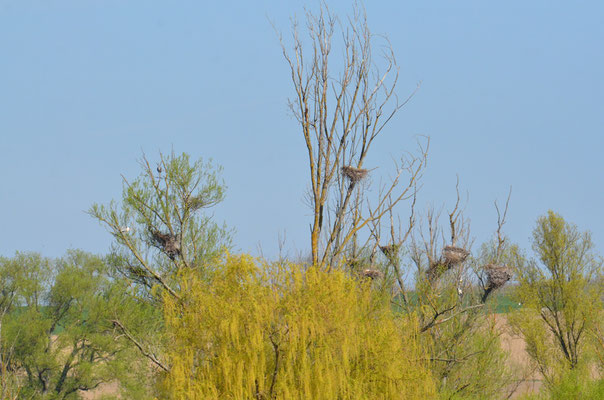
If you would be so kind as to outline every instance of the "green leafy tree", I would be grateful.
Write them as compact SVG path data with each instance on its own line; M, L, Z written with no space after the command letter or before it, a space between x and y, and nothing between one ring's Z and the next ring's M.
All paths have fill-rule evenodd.
M16 399L20 390L21 382L16 372L14 354L14 347L15 343L7 340L3 335L3 324L9 313L13 311L16 302L17 296L19 277L23 270L14 263L5 258L0 258L0 400L8 400Z
M177 156L173 153L166 157L161 154L158 166L152 166L145 156L141 161L142 173L132 182L123 177L124 183L121 205L113 201L107 206L94 204L88 213L103 223L115 239L112 262L119 272L151 298L160 299L153 294L156 287L178 297L178 289L175 277L181 268L194 269L202 275L212 259L221 253L222 247L231 245L229 232L212 221L211 216L204 214L203 210L214 206L223 200L225 187L218 177L220 169L200 160L192 163L187 153Z
M114 325L143 354L162 370L168 371L170 367L162 357L164 343L161 305L164 292L177 299L181 299L181 282L178 278L183 271L193 271L195 275L203 278L213 267L212 261L226 248L231 247L231 232L215 223L205 211L223 200L225 187L219 176L220 168L200 160L192 162L188 154L176 155L172 153L167 157L160 154L159 163L152 165L144 155L140 162L142 173L132 181L123 178L124 183L121 202L112 202L108 205L93 205L88 212L106 227L115 239L109 261L117 275L130 285L134 298L151 306L147 316L130 324L123 319L128 316L115 316Z
M140 357L124 338L116 338L111 320L118 309L125 313L136 314L136 306L126 294L126 286L108 277L106 264L101 258L79 251L70 251L65 257L54 262L39 255L18 253L15 257L2 263L3 283L11 289L3 293L3 301L10 297L10 308L6 308L2 322L2 348L12 348L10 359L6 360L5 368L20 377L19 398L61 399L78 399L80 392L94 389L103 383L119 379L129 398L140 398L144 391L143 384L138 374L137 361Z
M528 353L549 385L553 387L572 370L588 368L593 354L593 345L598 346L598 342L589 340L590 333L597 332L602 315L602 298L604 290L601 284L602 264L594 252L593 245L589 232L582 232L573 224L568 223L558 214L550 210L546 215L539 218L533 233L533 248L539 261L532 261L517 270L519 285L517 289L517 295L524 307L511 317L512 325L526 340Z

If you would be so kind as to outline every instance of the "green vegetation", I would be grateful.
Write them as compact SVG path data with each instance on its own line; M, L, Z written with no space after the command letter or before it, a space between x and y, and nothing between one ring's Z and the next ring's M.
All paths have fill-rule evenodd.
M512 312L518 310L522 307L522 303L518 302L516 297L508 291L503 291L505 292L495 294L493 298L493 302L494 312L498 314L504 314Z
M103 259L78 251L70 251L63 259L53 261L31 253L18 253L14 258L0 261L2 320L2 334L1 338L3 383L9 380L11 394L5 394L6 398L15 397L18 391L19 398L62 399L78 398L78 391L92 390L104 382L119 380L130 397L135 399L147 383L136 376L138 354L126 341L114 336L112 320L117 313L126 315L138 312L137 306L121 282L111 279Z
M102 257L74 249L55 261L31 252L0 259L0 399L75 399L110 382L120 386L106 396L139 399L503 399L516 393L518 386L531 375L543 380L542 390L526 398L553 399L604 398L604 280L601 263L590 237L552 211L538 219L533 238L535 261L503 234L508 207L498 211L495 235L472 252L471 233L458 193L443 225L434 209L416 210L418 187L427 159L427 145L397 162L395 176L375 190L366 178L375 172L364 165L373 142L404 103L398 103L395 91L398 69L391 48L385 43L382 67L371 54L374 40L362 11L341 22L322 5L319 13L306 15L307 40L294 24L291 49L282 41L284 55L291 70L294 98L289 104L302 132L309 166L311 222L309 262L258 259L232 252L231 230L213 220L208 210L223 201L226 189L218 166L183 154L160 154L156 163L142 156L140 176L124 181L121 199L106 205L94 204L88 212L114 237L112 249ZM531 365L519 365L504 347L503 335L508 326L525 345Z
M533 247L543 268L533 260L517 270L519 284L515 291L517 298L525 305L521 310L511 315L510 320L512 325L526 340L528 353L540 372L550 390L569 390L572 381L578 384L578 376L589 376L594 362L594 355L599 353L601 344L593 337L604 316L603 311L604 287L600 284L602 263L593 252L593 245L589 232L580 232L576 226L568 223L559 214L549 211L547 215L539 218L533 234Z
M415 321L395 316L390 309L389 296L371 289L369 282L356 280L343 271L325 272L313 266L305 270L294 264L267 264L247 256L227 256L206 282L188 274L181 277L187 286L187 293L182 302L172 297L166 297L166 322L171 345L168 350L172 369L165 382L166 397L210 399L233 398L283 399L296 398L321 399L365 399L388 398L425 399L434 396L434 385L427 367L425 352L414 339L418 329Z
M345 264L326 268L287 261L274 262L228 253L229 233L204 216L201 205L212 206L223 198L223 188L209 164L190 162L187 155L171 155L162 159L157 172L143 158L143 174L131 184L126 181L121 205L94 206L90 213L104 223L116 239L112 252L103 258L72 249L62 259L52 260L33 253L17 253L14 258L0 260L0 376L2 399L73 399L108 382L118 382L122 397L137 399L231 398L464 399L506 398L532 370L546 383L532 398L600 398L602 391L602 267L589 237L551 211L537 222L533 246L539 262L532 260L500 233L505 219L500 217L497 234L473 255L464 250L467 228L456 224L457 204L448 217L453 246L423 240L421 231L410 233L411 243L376 253L361 251L353 268ZM524 339L533 364L519 367L501 345L502 326L495 314L503 312L520 338ZM415 270L413 280L402 281L399 274ZM517 283L505 288L512 266ZM359 271L359 265L371 266L371 270Z
M537 394L531 394L520 397L521 400L572 400L576 399L585 400L599 400L604 398L604 379L593 379L583 371L568 372L555 384Z
M148 360L161 370L169 371L170 367L163 354L166 347L162 306L165 292L180 300L182 290L180 276L184 270L193 271L195 276L202 278L211 272L214 267L213 263L231 243L230 233L226 228L215 223L204 211L223 201L225 188L219 177L220 168L199 160L192 162L187 154L160 156L160 161L153 166L144 156L141 161L142 173L133 182L125 181L120 205L113 202L109 205L93 205L89 213L106 227L116 239L108 260L113 271L136 295L137 301L147 306L147 318L137 318L131 323L116 316L113 324Z

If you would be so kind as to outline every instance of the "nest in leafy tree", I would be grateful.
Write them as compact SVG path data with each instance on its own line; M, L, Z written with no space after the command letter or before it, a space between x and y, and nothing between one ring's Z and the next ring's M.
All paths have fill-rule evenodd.
M509 266L503 265L498 265L490 264L485 267L487 278L487 288L491 290L500 288L506 284L512 277Z
M357 168L350 166L345 166L341 168L343 175L347 177L351 182L356 183L360 181L365 178L368 174L368 170L367 169Z
M387 257L395 257L398 253L400 246L397 244L389 244L391 245L379 246L379 247L383 254Z
M463 248L452 246L447 246L443 248L442 255L443 259L446 264L450 264L452 265L461 263L467 259L469 252Z
M161 248L169 258L173 260L176 256L180 254L180 242L178 237L169 233L163 233L156 230L151 230L151 236L157 246Z
M366 278L375 279L382 277L383 275L381 271L374 269L366 269L362 271L362 276Z
M205 206L204 202L201 197L202 196L191 196L187 201L191 210L196 211L204 207Z
M351 271L360 271L364 266L368 265L366 261L360 259L354 258L348 261L348 267L349 267Z
M430 264L426 272L426 276L428 277L428 280L433 281L438 278L450 269L454 265L451 263L439 261Z
M149 278L152 276L146 270L138 266L129 266L130 273L137 279L144 280Z

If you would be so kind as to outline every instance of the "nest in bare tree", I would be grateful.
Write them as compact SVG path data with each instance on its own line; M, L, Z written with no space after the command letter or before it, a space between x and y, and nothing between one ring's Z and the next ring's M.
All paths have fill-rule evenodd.
M489 264L485 268L487 276L487 288L492 289L498 289L505 285L512 277L509 266L504 265L500 265Z
M443 248L442 255L443 259L446 264L450 264L452 265L461 263L467 259L469 252L463 248L452 246L447 246Z
M389 258L397 256L400 248L400 245L396 244L389 244L391 245L379 246L379 247L382 252L385 256Z
M373 269L366 269L362 271L362 276L366 278L373 279L381 278L383 275L381 271Z
M179 238L175 235L167 233L162 233L156 230L151 230L151 236L156 245L162 249L169 258L173 260L176 256L180 254L180 245Z
M445 246L442 251L442 257L437 261L431 261L426 274L429 280L432 281L438 278L454 266L466 260L469 255L468 251L462 248L453 246Z
M356 183L360 181L365 178L368 174L368 170L367 169L357 168L350 166L345 166L341 168L343 175L347 177L351 182Z

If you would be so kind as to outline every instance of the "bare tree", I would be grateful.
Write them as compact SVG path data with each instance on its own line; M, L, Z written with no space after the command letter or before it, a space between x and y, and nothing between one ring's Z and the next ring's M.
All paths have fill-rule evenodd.
M482 265L475 266L475 271L483 292L480 300L484 303L493 291L500 288L512 278L511 269L512 265L518 267L521 261L519 256L517 247L508 243L508 240L503 232L503 227L506 222L507 214L512 191L511 187L504 208L505 209L501 210L496 200L494 204L497 214L497 228L493 242L490 247L483 247Z
M365 11L356 6L353 16L343 22L334 16L326 5L322 5L318 13L306 12L305 19L307 36L303 37L295 20L292 25L292 42L291 50L280 36L284 56L289 64L295 95L288 105L298 122L307 148L310 177L309 203L313 213L310 231L313 264L325 268L338 264L344 258L353 259L361 246L357 243L360 231L381 219L400 202L413 197L417 182L425 165L428 143L420 144L418 154L406 154L397 164L396 172L387 184L381 184L374 199L368 196L370 170L364 164L372 145L388 123L413 95L401 102L395 92L399 70L389 41L382 37L381 56L377 62L372 55L377 36L369 31Z

